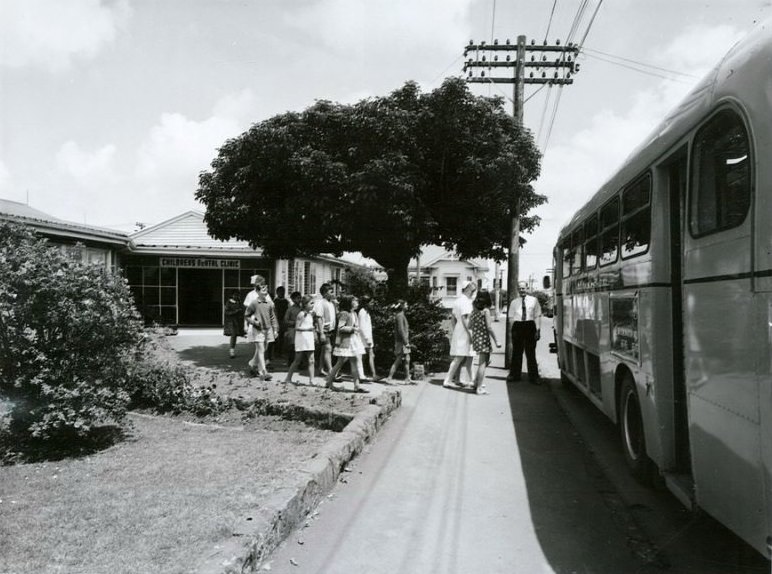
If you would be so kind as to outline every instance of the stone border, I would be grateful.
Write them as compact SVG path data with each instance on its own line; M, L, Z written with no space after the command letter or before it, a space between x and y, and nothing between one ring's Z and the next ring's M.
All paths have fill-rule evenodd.
M280 490L259 511L251 521L241 523L249 526L233 533L233 537L219 545L214 553L207 556L195 572L199 574L240 574L258 571L263 561L313 511L335 484L345 465L362 451L366 443L371 440L393 411L401 405L402 396L399 390L386 389L367 406L302 469L300 483Z

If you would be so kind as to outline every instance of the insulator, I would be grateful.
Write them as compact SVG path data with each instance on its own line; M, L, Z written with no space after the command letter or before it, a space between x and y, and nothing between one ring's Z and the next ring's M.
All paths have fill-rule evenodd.
M535 61L535 56L533 55L532 54L531 59L532 62Z
M494 39L494 45L498 45L498 39Z
M554 73L554 77L556 80L559 76L557 72Z
M486 42L485 41L481 41L480 44L480 46L485 46L486 44Z
M544 72L542 72L542 78L546 78L546 73Z
M542 61L547 61L547 56L545 55L543 56L542 57Z
M533 78L534 77L534 73L532 72L530 72L529 77Z
M572 62L572 56L569 55L567 58L568 63L569 62Z
M481 71L481 77L485 77L485 71Z
M505 45L510 45L510 40L511 39L507 38L505 43L507 44Z
M470 39L469 44L470 46L474 45L474 41Z
M566 79L570 79L571 78L571 74L569 71L566 75Z
M531 41L531 45L535 45L535 39L532 39Z
M482 56L481 61L485 62L486 60L486 56Z
M545 39L543 43L544 46L547 46L548 44L547 40Z
M494 57L494 61L498 61L498 57L496 54Z
M556 45L560 45L561 41L560 43L560 39L556 39Z
M506 57L506 61L510 61L511 57L510 59L510 55L507 55Z

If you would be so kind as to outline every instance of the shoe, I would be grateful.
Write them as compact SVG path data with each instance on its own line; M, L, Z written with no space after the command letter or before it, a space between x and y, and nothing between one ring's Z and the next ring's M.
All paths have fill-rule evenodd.
M477 387L475 391L477 395L485 395L489 394L488 390L486 389L485 385L481 385L480 387Z
M263 380L267 381L271 381L273 377L269 374L265 374L267 375L264 375Z
M359 393L366 394L370 392L366 389L359 387L358 387L354 389L355 394L356 393Z
M451 383L452 382L446 380L445 382L444 380L442 386L445 388L455 388L455 385Z

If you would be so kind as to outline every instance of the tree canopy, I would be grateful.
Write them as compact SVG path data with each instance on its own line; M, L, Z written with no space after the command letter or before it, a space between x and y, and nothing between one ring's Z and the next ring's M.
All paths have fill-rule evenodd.
M439 88L424 94L413 81L384 97L368 98L352 105L320 101L303 111L280 114L256 124L240 136L226 141L211 164L211 170L201 173L196 198L206 206L205 220L212 236L219 239L238 238L263 249L267 256L288 258L327 252L360 251L389 270L389 281L406 282L408 261L425 245L440 244L464 257L488 257L498 260L506 258L512 214L520 200L522 231L526 233L538 224L538 217L528 214L547 199L535 193L530 183L539 176L540 156L531 134L505 112L503 99L473 96L462 78L449 78Z

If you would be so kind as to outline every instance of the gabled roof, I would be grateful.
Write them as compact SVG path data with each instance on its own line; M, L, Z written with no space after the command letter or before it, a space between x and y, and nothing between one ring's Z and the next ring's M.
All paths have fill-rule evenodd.
M132 252L139 253L192 253L205 254L211 252L230 252L234 254L247 254L255 256L261 256L263 251L250 247L246 241L233 240L223 241L215 239L210 236L205 222L203 213L191 210L180 215L134 233L130 235L130 248Z
M431 267L435 266L440 261L459 261L464 262L474 268L484 271L489 269L488 263L484 260L475 258L465 259L461 259L456 253L438 245L427 245L422 248L420 258L420 264L422 268ZM408 267L414 269L418 262L416 258L412 258Z
M16 223L29 225L45 235L71 239L78 241L92 241L125 246L128 240L128 235L122 232L110 229L79 224L59 219L25 204L9 200L0 199L0 218Z

